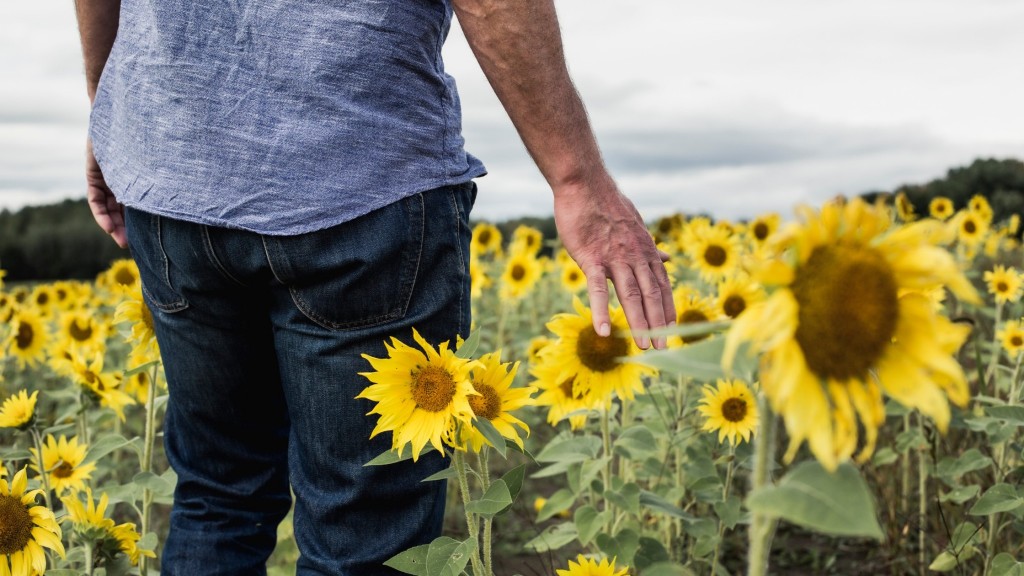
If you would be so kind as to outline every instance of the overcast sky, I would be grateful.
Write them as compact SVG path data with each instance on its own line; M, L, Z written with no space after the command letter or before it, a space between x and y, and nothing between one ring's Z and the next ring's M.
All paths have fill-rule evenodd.
M590 113L607 161L622 186L648 219L678 211L741 219L772 210L789 216L797 202L818 203L831 196L924 182L979 157L1024 158L1024 67L1019 60L1024 53L1024 3L1017 0L726 0L714 3L671 0L557 0L569 66ZM88 110L72 1L0 2L0 165L0 208L51 202L85 193L81 169ZM481 179L475 217L488 219L551 214L551 197L478 69L456 25L446 47L447 70L457 79L463 103L466 147L485 162L491 174Z

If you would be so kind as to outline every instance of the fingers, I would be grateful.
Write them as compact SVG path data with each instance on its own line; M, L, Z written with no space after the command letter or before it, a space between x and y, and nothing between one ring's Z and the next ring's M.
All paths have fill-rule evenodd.
M116 200L109 188L93 185L87 188L87 201L95 221L99 227L112 237L119 247L126 248L127 244L123 213L123 208Z
M587 287L592 316L594 330L600 336L605 337L610 335L611 331L610 318L608 306L609 297L606 274L599 267L585 272L587 280Z
M634 267L625 267L613 280L618 298L630 327L635 332L660 328L675 322L675 309L669 279L662 262L656 261L652 263L641 263ZM652 344L657 349L665 349L667 342L666 336L658 336L651 342L647 336L638 335L633 338L640 349L647 349Z

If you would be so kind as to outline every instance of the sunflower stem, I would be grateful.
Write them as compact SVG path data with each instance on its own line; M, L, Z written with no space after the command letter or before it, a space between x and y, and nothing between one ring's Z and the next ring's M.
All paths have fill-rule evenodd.
M901 462L901 494L900 511L905 518L909 512L910 488L910 458L904 457ZM903 429L909 432L911 425L909 412L903 415Z
M730 442L730 458L727 469L725 483L723 487L723 506L729 497L734 469L735 455L735 445ZM720 555L720 550L722 539L724 535L725 525L723 520L719 517L718 534L711 569L711 576L716 576Z
M493 574L492 551L492 533L493 517L483 517L483 560L485 573L489 576ZM482 484L482 490L485 494L491 485L489 470L489 448L485 444L477 455Z
M989 526L986 541L986 549L987 559L984 572L986 576L991 573L991 561L995 554L995 548L998 525L999 513L994 513L987 518ZM1024 353L1018 353L1006 405L1012 406L1017 404L1019 391L1018 386ZM998 483L1002 481L1005 471L1007 451L1006 450L1006 441L1002 441L996 448L996 457L995 482Z
M462 451L456 449L452 456L456 469L459 486L466 518L468 532L470 537L475 543L479 544L479 532L475 516L466 507L471 500L469 490L465 459ZM470 559L474 576L485 576L479 552L478 545L471 554Z
M985 374L985 381L990 384L993 397L998 397L998 378L996 378L996 370L1001 354L1001 349L998 334L1000 328L1003 305L997 298L996 302L995 315L993 329L993 337L988 367Z
M608 491L611 487L610 482L612 475L611 442L610 438L610 407L601 410L600 424L602 436L603 450L604 457L608 459L602 471L603 490Z
M157 381L159 364L154 364L147 385L146 415L143 454L141 466L143 472L151 472L155 445L156 429L156 407L155 403L157 388ZM145 536L149 529L153 495L149 488L144 488L142 498L142 512L140 522L140 535ZM140 560L140 576L146 576L148 572L148 560L146 556L142 556Z
M44 464L43 453L43 445L41 435L38 429L33 424L30 429L31 434L36 451L37 464L39 469L39 474L43 488L44 501L47 508L53 512L53 508L51 502L51 489L49 479L49 472Z
M94 572L94 544L90 541L86 541L84 544L84 559L86 574L89 576L93 576Z
M919 558L919 573L923 576L927 573L927 567L926 535L927 529L926 525L927 517L927 486L928 474L926 456L925 450L918 449L918 502L919 506L918 513L918 536ZM917 419L920 432L924 437L923 417L919 414Z
M768 485L770 481L770 460L774 451L774 415L762 391L758 396L758 412L760 416L757 431L754 440L754 464L751 487L751 493ZM748 576L767 576L769 558L774 528L774 519L762 513L755 513L752 517L748 535L749 544Z

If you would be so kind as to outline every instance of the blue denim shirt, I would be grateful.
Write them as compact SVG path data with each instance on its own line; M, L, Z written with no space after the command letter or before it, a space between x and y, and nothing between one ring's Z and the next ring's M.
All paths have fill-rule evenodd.
M295 234L331 227L415 193L446 185L462 183L485 173L482 163L463 149L460 106L454 80L445 73L440 50L450 27L452 11L448 0L122 0L118 35L100 81L90 121L90 137L107 182L122 204L173 218L276 235Z

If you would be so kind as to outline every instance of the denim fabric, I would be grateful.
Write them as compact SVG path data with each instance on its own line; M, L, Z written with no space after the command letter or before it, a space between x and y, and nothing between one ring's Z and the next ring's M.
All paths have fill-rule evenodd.
M448 465L448 460L433 452L418 461L380 467L362 465L390 447L390 433L368 440L377 418L366 415L374 404L354 397L370 383L357 373L372 369L361 354L385 357L384 341L393 336L411 344L413 326L435 344L469 331L468 214L476 195L474 184L468 183L414 195L350 221L322 231L293 236L271 236L180 221L132 209L125 210L130 248L140 267L145 299L150 307L164 360L170 396L164 426L166 455L178 475L169 536L162 551L162 575L263 575L267 558L273 550L277 525L290 508L292 488L295 498L294 532L301 554L298 575L371 576L398 574L381 563L402 550L430 541L441 532L446 483L420 481Z
M90 137L106 182L121 203L147 212L194 222L276 235L292 235L327 228L418 192L466 182L485 173L482 163L465 151L461 128L461 108L455 82L445 71L441 51L453 17L450 0L121 0L117 37L100 79L90 121Z

